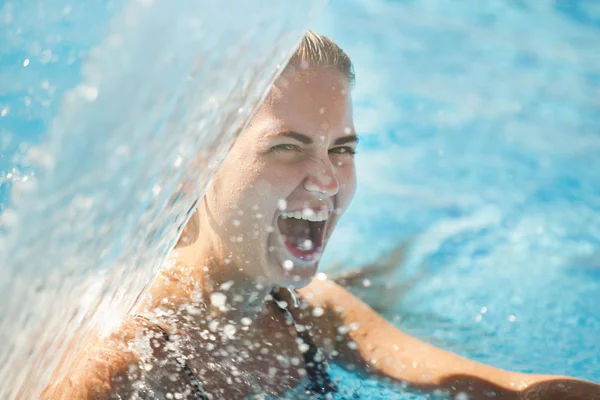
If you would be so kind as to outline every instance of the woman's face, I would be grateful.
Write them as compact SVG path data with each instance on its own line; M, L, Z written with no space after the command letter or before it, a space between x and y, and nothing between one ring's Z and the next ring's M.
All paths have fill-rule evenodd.
M301 287L309 283L315 275L324 248L338 220L352 199L356 184L354 157L357 141L354 130L349 82L343 74L333 69L306 70L300 67L289 66L284 74L275 83L265 102L253 118L247 129L240 135L214 180L200 208L201 218L206 222L200 234L210 241L212 251L224 268L229 265L255 280L278 285Z

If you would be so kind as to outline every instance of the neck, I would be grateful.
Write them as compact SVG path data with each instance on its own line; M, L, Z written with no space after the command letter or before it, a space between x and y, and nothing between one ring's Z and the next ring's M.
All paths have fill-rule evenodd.
M203 273L204 282L203 287L209 302L223 314L229 318L233 317L242 318L266 311L266 300L268 299L273 288L273 285L266 282L257 281L255 277L248 276L242 269L232 263L228 263L226 259L225 262L219 261L207 266Z
M254 318L258 314L267 311L267 301L274 286L266 282L257 281L256 277L248 274L230 259L216 256L219 252L212 248L202 244L200 240L188 246L174 250L170 257L175 265L179 265L187 270L184 274L192 279L201 292L201 297L208 308L212 310L223 319L238 320L245 318Z

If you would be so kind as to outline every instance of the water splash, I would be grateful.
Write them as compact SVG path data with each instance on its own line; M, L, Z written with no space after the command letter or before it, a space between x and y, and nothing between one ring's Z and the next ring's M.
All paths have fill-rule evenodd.
M36 172L12 189L10 206L3 211L2 220L0 291L4 310L0 320L0 383L0 398L36 398L70 338L85 320L87 329L78 333L83 337L92 327L109 327L125 313L164 258L194 201L200 197L234 138L243 127L272 80L290 56L318 2L284 6L273 0L259 9L243 1L230 1L226 7L237 12L224 12L224 5L216 1L170 1L136 0L117 7L110 2L98 2L88 8L77 6L77 11L91 22L99 8L104 14L94 26L99 42L90 51L69 53L72 58L85 57L80 78L68 83L56 81L57 92L37 114L47 131L39 146L27 149L25 163ZM56 35L55 47L74 45L83 30L74 29L69 41L61 42L60 31L74 8L59 1L40 2L37 12L27 5L4 4L2 23L7 32L21 31L14 38ZM10 91L17 98L36 77L21 70ZM36 64L28 63L27 68L49 64L53 51L40 50ZM56 16L55 24L45 22L42 29L31 21L44 15ZM17 129L14 125L2 134L15 136Z

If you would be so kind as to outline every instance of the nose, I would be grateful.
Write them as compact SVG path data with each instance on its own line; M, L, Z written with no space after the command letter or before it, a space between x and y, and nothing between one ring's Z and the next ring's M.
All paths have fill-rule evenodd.
M310 171L304 182L304 188L308 191L321 193L329 197L336 195L339 190L339 182L337 176L336 169L329 160L317 159L313 161L313 166Z

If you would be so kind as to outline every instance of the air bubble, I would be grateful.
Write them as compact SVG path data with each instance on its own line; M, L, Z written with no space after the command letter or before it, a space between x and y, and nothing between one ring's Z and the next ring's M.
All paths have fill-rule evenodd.
M239 220L236 219L232 220L232 222L233 226L237 226L236 227L240 226L241 222Z
M30 61L29 59L25 59L23 63L23 66L26 67L29 65Z
M320 115L321 114L324 114L325 112L325 108L323 107L322 106L319 110Z

